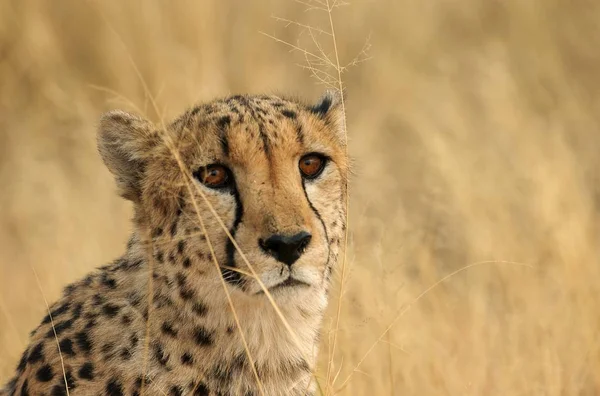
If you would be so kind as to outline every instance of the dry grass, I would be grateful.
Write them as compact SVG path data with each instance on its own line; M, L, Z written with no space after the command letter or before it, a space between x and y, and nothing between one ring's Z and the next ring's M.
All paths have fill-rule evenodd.
M326 377L330 357L335 388L348 395L594 395L600 393L600 285L600 100L600 5L592 1L527 0L361 1L338 10L335 19L341 64L350 62L371 36L371 59L345 74L350 150L355 159L350 208L351 233L347 275L335 355L330 356L338 300L334 298L324 329L320 376ZM117 256L124 248L131 208L114 194L113 180L95 152L94 124L102 110L137 106L158 120L131 61L139 68L161 111L171 117L193 102L232 92L290 92L316 98L322 89L297 63L305 64L306 57L262 35L261 31L294 44L303 27L275 20L270 15L327 30L325 15L294 1L258 0L250 2L196 1L5 1L0 2L0 219L0 383L10 376L31 331L46 309L31 267L37 271L48 301L56 298L64 285ZM312 41L305 28L300 43Z

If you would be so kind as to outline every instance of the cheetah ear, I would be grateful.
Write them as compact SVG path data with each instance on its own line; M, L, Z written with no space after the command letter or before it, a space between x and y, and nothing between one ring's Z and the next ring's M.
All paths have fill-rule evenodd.
M310 111L325 121L325 123L335 130L338 134L344 134L345 128L344 122L345 122L344 108L343 104L346 97L345 92L341 92L338 90L327 90L322 96L316 104L310 107Z
M327 90L321 97L317 103L310 108L311 112L321 117L326 117L329 113L337 110L341 112L342 103L345 98L345 94L341 93L337 90Z
M121 196L136 203L141 196L141 183L145 166L145 162L148 157L156 130L150 122L132 114L117 110L107 113L102 116L99 123L97 139L98 149L104 162L115 178Z

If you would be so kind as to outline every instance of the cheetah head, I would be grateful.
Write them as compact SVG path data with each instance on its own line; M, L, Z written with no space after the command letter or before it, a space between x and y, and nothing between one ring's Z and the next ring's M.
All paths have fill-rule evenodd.
M151 241L155 265L204 285L225 285L235 292L261 299L266 287L275 298L295 297L327 288L345 230L345 199L348 167L341 101L336 93L327 93L316 105L309 105L275 96L233 96L193 107L169 124L156 125L137 116L120 111L109 112L101 119L98 137L99 150L105 163L116 179L121 195L134 203L136 236L141 241Z

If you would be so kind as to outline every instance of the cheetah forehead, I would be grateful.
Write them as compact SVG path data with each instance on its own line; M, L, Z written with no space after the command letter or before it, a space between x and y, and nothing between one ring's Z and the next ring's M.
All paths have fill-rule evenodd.
M171 128L176 133L177 138L196 148L200 148L213 157L227 156L232 162L242 162L256 152L266 153L277 152L281 155L291 155L311 148L315 151L323 151L332 156L343 153L345 144L340 121L341 110L333 98L326 95L315 105L309 105L300 101L283 98L278 96L258 95L236 95L197 105L187 111L172 123Z

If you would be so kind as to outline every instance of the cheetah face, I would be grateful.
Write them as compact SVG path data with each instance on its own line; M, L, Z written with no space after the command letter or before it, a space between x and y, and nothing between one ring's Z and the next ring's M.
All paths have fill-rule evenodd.
M334 94L326 94L317 105L311 106L273 96L235 96L195 107L164 128L156 128L146 121L123 112L111 112L103 118L100 128L99 147L106 164L115 175L122 195L135 203L136 223L148 231L155 241L154 251L159 265L170 266L197 275L198 282L220 284L222 276L231 289L259 297L263 292L262 283L274 296L314 292L314 288L325 288L338 255L339 245L345 230L345 196L348 166L342 125L343 116L339 98ZM169 246L161 251L161 240Z

